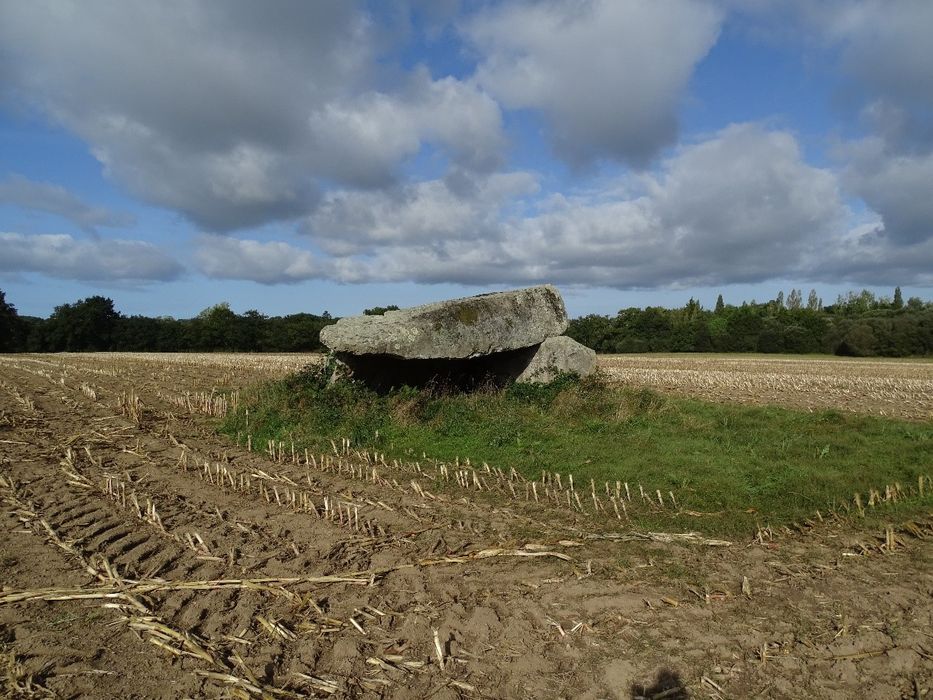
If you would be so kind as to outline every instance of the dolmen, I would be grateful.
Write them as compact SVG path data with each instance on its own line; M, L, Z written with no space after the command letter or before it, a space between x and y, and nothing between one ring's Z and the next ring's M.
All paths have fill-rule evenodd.
M383 315L367 315L345 318L321 330L320 339L336 359L340 376L350 376L377 388L386 389L403 385L422 386L433 383L461 388L474 388L490 384L501 385L509 382L546 383L565 372L585 376L594 371L596 359L594 351L563 335L569 324L563 298L551 284L533 287L445 301L405 309L388 311Z

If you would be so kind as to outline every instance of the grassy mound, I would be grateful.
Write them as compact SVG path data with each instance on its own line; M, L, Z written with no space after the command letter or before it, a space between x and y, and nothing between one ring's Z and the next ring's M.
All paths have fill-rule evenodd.
M266 445L268 440L293 441L298 448L330 449L330 440L348 436L356 446L378 449L390 457L469 458L473 462L515 469L534 479L544 470L572 473L579 481L626 481L666 493L673 490L682 509L708 513L705 517L684 516L682 525L717 533L754 531L756 524L780 525L797 521L876 489L883 491L886 485L916 486L920 475L929 478L933 455L933 426L836 412L807 413L779 408L726 405L664 396L648 390L611 386L599 377L578 380L567 376L543 386L520 385L471 393L405 388L380 395L356 383L329 383L325 369L311 369L256 389L226 421L223 429L232 436L250 434L254 445ZM924 498L914 497L867 511L872 518L906 518L933 506L929 487Z

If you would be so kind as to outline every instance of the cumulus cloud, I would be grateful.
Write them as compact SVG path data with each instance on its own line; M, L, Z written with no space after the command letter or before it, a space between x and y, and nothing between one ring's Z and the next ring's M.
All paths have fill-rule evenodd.
M519 0L458 7L412 0L415 14L438 13L416 30L403 9L365 2L284 0L272 11L249 0L168 4L129 0L37 0L4 4L0 24L0 100L30 104L86 141L109 175L144 200L178 211L206 232L227 232L293 219L314 247L205 234L198 239L197 265L207 277L274 283L323 278L342 281L403 280L481 284L550 281L630 288L762 281L773 278L884 278L886 268L903 276L882 283L929 280L933 213L928 192L933 176L933 45L925 35L933 8L927 0L828 0L824 3L768 0ZM678 147L677 115L691 76L715 42L728 12L793 13L825 46L847 78L845 100L866 136L840 145L838 172L807 165L794 134L753 124L735 125ZM66 236L34 237L5 233L3 265L86 279L167 279L179 273L177 263L142 241L83 243ZM610 181L595 178L562 193L546 189L564 178L561 167L532 174L511 168L502 109L539 113L555 152L573 166L609 159L637 168ZM64 216L86 231L131 223L127 217L87 204L60 187L13 177L0 182L0 201ZM409 35L420 30L454 42L458 78L408 64L410 58L434 40ZM859 196L873 211L855 226L845 196ZM508 114L508 130L527 126Z
M12 175L0 182L0 204L9 204L28 209L54 214L66 219L88 233L94 233L98 227L120 227L131 226L136 222L132 215L112 211L105 208L90 205L62 187L49 183L33 181L19 175Z
M335 181L354 186L384 184L397 176L401 162L431 144L463 167L487 169L496 165L503 143L498 105L475 86L448 77L435 80L423 68L408 74L380 63L388 35L358 3L335 0L311 3L295 0L276 3L274 11L247 0L221 3L198 1L179 5L130 0L123 2L40 0L5 4L0 29L0 66L7 100L28 101L85 140L110 175L145 200L176 210L207 230L227 231L295 217L312 209L323 186Z
M433 81L424 68L417 70L405 89L398 94L371 92L326 104L308 116L315 163L325 165L329 174L346 182L363 186L391 184L396 178L396 167L401 161L418 153L425 138L445 147L454 162L474 170L487 171L501 164L505 145L499 108L495 101L476 87L449 77Z
M497 236L503 210L515 198L537 191L537 179L533 174L524 172L496 173L485 177L454 170L444 179L409 184L388 190L376 191L338 191L328 194L316 212L305 221L304 230L314 236L325 249L334 254L347 254L393 243L407 245L416 243L438 245L451 239L474 241L481 238Z
M307 232L332 255L331 276L342 281L382 281L456 282L471 284L554 282L627 288L727 284L817 274L817 262L845 229L848 215L834 173L806 164L794 135L784 131L770 131L757 124L732 125L703 141L681 148L652 175L632 176L578 194L536 197L536 179L527 173L487 176L459 189L440 179L416 184L395 194L346 192L333 193L306 224Z
M860 275L859 281L882 280L886 283L930 278L922 272L933 267L928 243L933 237L933 205L928 194L933 176L933 48L928 31L933 24L933 4L925 0L904 0L894 3L877 0L828 0L816 3L805 0L757 0L750 2L723 0L727 5L766 26L792 27L795 33L806 37L805 46L821 50L818 60L833 67L841 77L834 108L864 130L864 136L839 142L834 150L844 191L862 199L877 216L848 228L827 251L821 267L823 274ZM790 41L786 35L777 40Z
M155 246L147 242L135 240L78 240L69 235L57 234L27 235L0 231L0 246L4 252L0 259L0 271L13 272L35 272L54 277L74 280L108 282L170 281L179 277L183 269L179 263Z
M883 138L873 137L849 144L842 150L846 161L843 180L849 190L861 197L882 219L885 232L891 243L908 246L933 239L933 199L930 195L933 178L933 151L919 154L891 152Z
M933 4L925 0L823 0L717 0L736 17L743 18L747 29L756 37L763 35L778 43L795 43L809 49L818 48L823 52L813 58L836 72L843 83L835 107L839 109L862 110L866 124L871 128L883 130L892 142L898 140L903 147L918 141L933 146L933 129L930 112L933 107L933 45L929 40L929 27L933 25Z
M195 256L199 269L209 277L217 279L235 279L255 281L264 284L291 283L327 276L327 267L315 259L310 252L281 241L262 242L255 240L246 240L216 235L203 235L199 238Z
M881 220L856 225L834 237L814 266L813 279L843 280L864 285L890 286L904 284L923 286L933 286L933 238L906 244L892 239Z
M166 141L163 135L122 120L108 123L107 133L93 151L110 174L142 199L178 211L200 227L214 231L228 231L296 217L310 208L319 196L316 184L303 172L299 163L259 144L239 143L222 150L208 152L179 148Z
M693 0L672 0L661 3L648 0L553 0L542 2L523 2L491 6L469 20L463 32L482 54L475 80L510 108L542 110L551 126L553 143L558 153L575 164L604 156L639 165L645 165L661 148L673 142L677 135L677 110L692 71L716 41L723 15L710 4Z
M898 104L933 106L933 45L930 41L930 28L933 24L933 4L925 0L901 0L894 4L881 0L863 0L859 2L841 2L822 9L818 19L831 40L841 43L843 67L871 94Z
M203 226L225 229L237 224L241 212L246 225L294 213L304 183L288 179L290 168L298 168L287 152L303 126L294 106L314 95L336 95L341 79L352 80L362 57L351 40L343 50L339 38L365 31L350 8L343 9L340 3L284 4L271 13L249 3L191 3L183 7L142 2L46 2L6 4L0 34L4 67L16 97L28 99L87 141L111 174L144 199L181 211ZM232 172L242 165L247 174Z
M783 131L768 131L754 124L728 126L713 139L684 149L667 164L667 173L651 185L652 201L661 230L669 232L673 246L671 252L685 266L705 270L718 268L734 281L755 281L767 278L777 270L790 271L802 265L810 247L842 224L846 213L841 203L836 176L829 171L806 164L794 135ZM700 271L699 276L692 276L696 283L720 282L715 276L704 280Z
M839 46L842 66L852 83L852 89L862 98L861 121L870 136L843 144L837 151L843 163L843 181L848 190L860 197L881 216L881 227L875 232L858 236L862 248L867 246L878 256L880 242L884 243L885 259L910 261L911 255L930 264L933 258L923 254L933 237L933 203L929 195L933 174L933 50L929 28L933 26L933 4L924 0L904 0L895 4L873 0L858 2L836 2L834 13L825 8L815 19L828 40Z

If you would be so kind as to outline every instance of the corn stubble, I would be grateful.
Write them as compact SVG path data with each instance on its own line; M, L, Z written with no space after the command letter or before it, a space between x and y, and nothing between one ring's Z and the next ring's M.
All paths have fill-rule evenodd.
M600 365L612 380L635 386L641 386L724 402L772 403L811 410L833 409L884 416L926 420L933 419L933 363L882 360L748 357L729 355L683 355L675 356L641 355L601 355Z
M382 592L396 573L449 569L467 572L512 562L549 562L577 581L595 575L592 563L576 553L593 544L624 547L628 543L738 549L733 542L693 532L643 532L635 527L641 515L704 517L685 506L685 494L635 481L584 479L568 469L541 469L533 478L505 468L458 458L400 460L336 436L327 451L313 451L288 440L269 440L260 446L247 429L233 458L221 449L191 446L174 434L175 412L194 418L220 418L239 408L240 391L228 387L245 374L255 378L279 377L308 363L309 356L155 355L120 353L101 360L80 356L3 359L10 367L34 377L76 407L87 406L113 414L64 440L61 435L41 447L53 455L48 478L77 498L100 501L166 547L179 547L191 559L228 571L235 569L234 548L213 530L192 528L185 512L152 482L120 466L124 459L189 480L211 494L230 496L233 510L259 510L271 517L310 519L355 547L415 552L388 565L301 575L161 578L125 570L91 542L72 538L43 512L42 499L8 473L0 473L0 499L21 526L61 552L91 578L86 585L0 591L0 606L79 601L108 610L114 624L234 698L342 697L361 691L383 694L423 678L467 696L477 693L477 680L466 674L474 658L449 647L450 639L433 616L418 641L400 649L387 642L401 621L424 616L424 609L392 611ZM765 373L755 378L709 374L703 378L680 365L623 370L652 386L682 385L720 397L762 390L823 393L838 401L861 391L925 411L924 380L820 379L810 372ZM753 542L764 546L792 532L818 531L824 524L855 521L930 493L929 477L920 476L915 484L886 484L824 507L791 528L759 527ZM251 651L272 648L285 659L301 643L331 644L348 637L361 641L363 671L352 678L306 668L274 683L256 667ZM204 597L221 593L258 596L245 628L211 636L186 627L162 608L170 595ZM517 528L535 528L542 541L482 541L458 551L417 551L416 533L467 528L454 511L490 514ZM842 556L895 555L933 534L929 522L913 521L884 528L844 552ZM30 673L15 652L3 657L2 690L16 697L51 697L38 674ZM43 416L42 392L3 379L0 383L16 407L15 421L34 424ZM594 631L588 621L561 622L548 616L544 626L563 643ZM158 382L176 370L191 371L191 384L167 388ZM749 601L759 595L758 584L743 576L737 590ZM251 531L236 518L218 513L216 518L248 536ZM684 603L666 595L659 599L672 611ZM719 684L704 675L701 686L721 691ZM340 615L333 610L343 599L352 600ZM154 447L152 426L159 421L159 443ZM762 646L761 663L774 652ZM558 536L554 521L570 535ZM296 561L301 550L291 542Z

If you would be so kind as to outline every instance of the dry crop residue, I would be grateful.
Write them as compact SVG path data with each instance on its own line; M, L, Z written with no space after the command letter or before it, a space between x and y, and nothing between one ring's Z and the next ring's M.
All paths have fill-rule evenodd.
M729 544L637 532L614 507L663 509L646 497L605 486L544 483L538 491L505 470L453 465L396 464L336 440L329 455L305 455L287 445L239 447L213 433L204 414L219 415L236 400L234 388L299 368L309 356L121 355L0 356L0 662L2 695L18 697L389 697L394 698L527 697L913 697L933 686L928 524L877 534L828 520L809 531ZM665 493L662 508L676 507Z
M877 359L802 358L723 355L602 355L598 364L613 379L627 384L719 401L777 405L814 410L834 409L916 420L933 420L933 362Z

